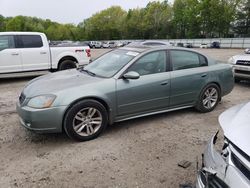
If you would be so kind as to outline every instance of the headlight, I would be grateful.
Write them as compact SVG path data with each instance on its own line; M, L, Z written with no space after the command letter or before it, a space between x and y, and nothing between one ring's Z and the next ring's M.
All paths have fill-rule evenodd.
M235 63L234 62L234 58L232 57L230 58L229 58L228 62L229 64L234 65Z
M37 96L30 99L27 105L28 106L34 108L42 109L43 108L47 108L51 107L51 106L54 101L56 97L55 95L40 95L42 96Z

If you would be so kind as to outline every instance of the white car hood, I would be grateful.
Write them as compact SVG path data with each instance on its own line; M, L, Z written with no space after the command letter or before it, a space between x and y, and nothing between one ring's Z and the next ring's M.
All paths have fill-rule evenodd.
M233 107L227 110L220 115L219 120L221 126L224 132L224 135L239 148L249 156L250 156L250 102L242 104Z
M233 56L233 58L235 61L239 60L250 61L250 54L239 54L241 55L237 55Z

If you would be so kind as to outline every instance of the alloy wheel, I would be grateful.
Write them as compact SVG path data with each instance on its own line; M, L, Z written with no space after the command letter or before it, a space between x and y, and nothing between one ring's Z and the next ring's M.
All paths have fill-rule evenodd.
M73 128L76 133L81 136L90 136L96 133L100 128L102 124L103 118L102 120L102 116L99 110L95 108L91 107L89 107L81 110L76 114L73 120Z
M213 87L211 87L209 88L204 92L203 99L203 105L206 109L210 109L214 107L216 104L218 100L218 95L219 97L217 89Z

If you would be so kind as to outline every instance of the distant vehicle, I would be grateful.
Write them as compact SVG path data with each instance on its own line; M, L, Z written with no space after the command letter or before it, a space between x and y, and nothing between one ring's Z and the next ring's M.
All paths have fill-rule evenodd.
M250 80L250 54L239 54L241 55L236 55L229 58L228 63L232 65L235 79L235 82L240 82L242 80Z
M215 41L211 43L210 48L220 48L220 42Z
M109 48L110 46L108 42L103 42L102 45L103 48Z
M192 43L186 43L185 42L184 47L189 48L193 48L193 47Z
M116 43L116 47L123 47L124 45L124 43L120 41L117 41Z
M4 77L10 75L10 73L16 73L37 71L54 70L63 70L73 68L84 65L88 64L90 59L90 50L88 46L84 46L54 47L50 47L47 39L45 34L36 32L0 32L0 77Z
M92 48L101 48L102 46L102 42L98 41L90 41L89 43L89 47Z
M184 44L182 43L177 43L177 47L184 47Z
M169 42L154 40L146 40L144 41L133 42L127 45L130 46L142 46L140 45L145 46L150 46L148 47L153 46L157 46L155 47L159 46L157 47L162 46L171 46Z
M116 48L117 47L115 42L114 41L110 41L108 42L109 48Z
M196 188L249 188L250 186L250 138L249 136L250 128L249 124L250 120L249 111L250 113L250 102L238 105L231 108L222 113L219 118L219 122L223 130L224 134L220 134L218 131L210 140L202 156L202 167L198 174L196 184Z
M203 42L200 46L200 48L208 48L208 44L204 43Z
M233 90L234 83L231 65L219 63L197 52L182 48L175 48L166 46L158 47L141 46L139 47L125 47L114 50L105 54L83 68L59 72L46 75L29 82L24 88L17 104L17 111L20 117L21 124L28 129L39 132L65 132L69 137L80 141L84 141L96 138L105 128L109 124L126 120L190 107L194 107L199 111L204 113L209 112L215 109L222 97L228 94Z
M248 48L243 51L247 54L250 54L250 48Z

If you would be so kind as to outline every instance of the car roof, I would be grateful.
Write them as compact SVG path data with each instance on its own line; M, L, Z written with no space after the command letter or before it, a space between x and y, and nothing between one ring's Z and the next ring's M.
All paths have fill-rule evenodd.
M119 49L122 49L130 51L135 51L140 53L152 50L182 50L186 51L195 52L200 54L202 54L194 50L180 47L166 46L148 46L142 45L139 45L135 46L126 46Z
M0 35L44 35L44 33L38 32L0 32Z

